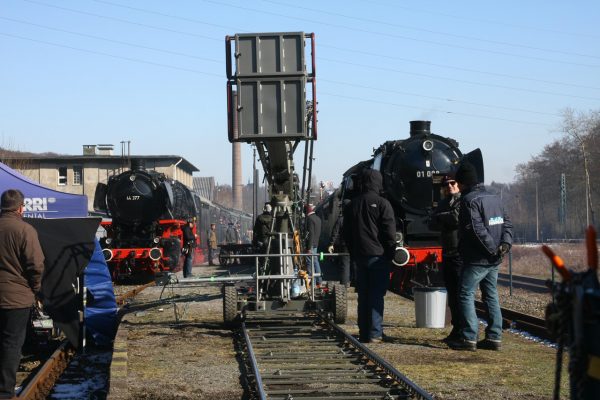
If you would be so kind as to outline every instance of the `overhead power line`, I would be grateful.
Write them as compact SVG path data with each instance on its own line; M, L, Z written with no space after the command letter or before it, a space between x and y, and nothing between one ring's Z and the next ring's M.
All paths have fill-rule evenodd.
M59 47L82 52L118 59L166 68L198 74L217 77L223 79L223 75L209 72L201 71L193 69L166 64L134 58L132 57L119 56L103 52L92 50L56 43L43 40L35 39L3 32L0 32L0 35L27 41L39 43L56 47Z
M61 44L43 40L34 39L18 35L8 34L10 33L0 32L1 36L13 38L72 50L102 56L138 63L144 64L202 75L223 79L224 75L186 68L129 57L119 56L107 53ZM394 106L421 110L426 111L432 111L431 108L425 108L411 105L387 102L376 100L372 100L360 97L355 97L347 96L325 92L320 92L320 94L349 99ZM433 111L442 113L481 118L493 120L498 120L533 125L545 126L548 124L543 124L536 122L507 119L498 117L481 115L464 113L438 109Z
M150 50L168 54L183 56L215 63L222 64L222 60L212 59L189 54L132 43L108 38L95 35L91 35L29 22L5 17L0 17L2 19L13 22L24 24L41 28L99 40L115 43L132 47ZM402 94L415 97L419 97L458 103L481 106L490 108L507 110L555 116L555 114L530 110L471 102L455 99L450 99L398 91L392 89L361 85L354 83L320 79L323 81L327 81L338 84L343 84L350 87L362 88L384 92L389 92ZM331 60L323 57L323 60L347 64L347 62L342 60ZM362 67L373 69L382 69L379 67L364 65L358 65ZM411 74L412 73L393 69L390 70L397 73ZM431 76L419 73L419 76L431 77ZM449 80L452 78L441 77L439 79ZM472 84L485 85L480 83L472 82ZM509 87L502 88L513 89Z
M393 4L369 0L362 0L362 2L381 6L407 10L408 11L433 15L437 15L445 17L467 21L471 21L488 24L492 24L522 29L523 30L546 32L563 35L600 39L600 36L584 33L570 32L536 26L530 24L526 25L522 25L503 21L479 18L474 18L470 16L458 15L435 11L418 9L401 5L394 0Z
M90 0L96 2L113 6L146 13L161 16L184 21L215 27L222 28L230 30L235 29L230 26L221 25L212 23L192 18L175 15L165 13L147 9L140 8L102 0Z
M439 67L478 73L527 81L576 87L580 88L600 90L600 88L583 85L562 82L543 80L500 73L463 68L449 65L431 63L384 54L380 54L371 52L345 48L320 43L319 47L327 47L338 50L357 54L361 54L408 62L424 65L429 65ZM147 24L142 24L134 21L97 14L65 7L57 6L39 1L31 0L23 0L30 3L45 6L79 14L92 16L104 19L117 21L123 23L141 27L189 36L198 37L209 40L222 42L223 38L217 38L180 30L176 30ZM205 21L168 14L161 13L136 7L124 6L120 6L113 2L101 1L104 3L109 3L112 5L145 13L162 15L167 17L205 25ZM239 32L246 32L246 30L229 27L229 29L235 30Z
M595 87L587 85L547 80L518 76L509 74L486 71L443 64L427 62L401 57L391 55L387 54L383 54L341 47L325 44L320 42L318 47L323 47L354 54L358 54L365 55L398 61L408 62L418 64L469 72L519 80L549 84L587 89L600 90L600 87Z
M204 35L173 29L135 22L129 20L113 17L103 15L69 8L32 0L23 0L23 1L38 5L62 10L84 15L120 22L126 24L138 26L151 29L169 32L188 36L200 38L213 41L217 41L222 42L222 39L216 39L216 38Z
M452 103L457 103L478 106L495 109L496 110L500 109L504 110L513 111L558 117L562 116L555 113L551 113L525 109L521 108L510 107L493 105L475 102L471 102L455 99L424 95L424 94L401 91L395 89L375 87L342 81L338 81L320 78L319 82L327 82L340 85L383 92L390 93L400 94L414 97L418 97L442 101Z
M563 97L567 97L590 100L600 101L600 98L582 96L565 94L531 89L486 83L476 82L454 78L442 77L421 73L405 71L392 68L376 66L332 59L322 57L318 57L320 61L327 61L346 65L350 65L383 71L425 77L435 79L440 79L446 81L450 81L490 87L533 93L558 96Z
M323 95L341 98L357 101L378 104L383 104L397 107L414 109L423 110L431 112L436 112L444 114L450 114L471 117L494 120L504 121L530 125L545 126L550 127L553 125L536 122L516 120L498 117L481 115L437 109L425 108L412 105L381 101L379 100L343 95L321 91L318 95L323 96Z
M34 23L11 18L3 17L0 16L0 18L9 21L54 31L66 33L73 35L104 41L117 44L159 52L163 53L191 58L211 62L222 64L223 61L180 52L152 47L128 42L124 41L111 39L104 37L82 33Z
M528 55L518 54L488 49L483 49L474 47L464 46L424 39L416 38L408 36L391 33L381 32L358 28L357 26L349 26L319 21L312 19L288 15L265 10L261 10L249 7L235 5L212 0L201 0L204 2L231 8L284 18L306 22L308 23L321 25L358 32L366 33L375 35L431 44L446 47L506 56L515 57L522 59L528 59L553 63L593 68L600 68L600 65L579 63L571 61L558 60L539 57Z
M572 56L585 57L589 58L600 59L600 56L566 51L555 49L551 49L527 45L519 43L515 43L485 39L484 38L439 31L418 27L388 22L383 20L360 17L319 9L307 7L296 4L290 4L273 0L259 0L266 3L274 4L286 7L314 12L320 14L331 15L357 21L372 23L379 25L383 25L391 27L411 30L421 32L430 33L447 37L452 37L499 45L508 46L512 47L546 52ZM104 0L93 0L93 1L112 4Z

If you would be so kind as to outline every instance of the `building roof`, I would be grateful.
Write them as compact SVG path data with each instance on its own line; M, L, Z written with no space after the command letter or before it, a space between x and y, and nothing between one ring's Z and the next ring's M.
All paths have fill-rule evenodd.
M79 162L88 162L93 161L103 163L110 163L121 162L124 158L120 155L40 155L38 156L32 155L13 157L3 157L7 161L25 159L31 162L54 162L58 163L63 162L70 162L74 163ZM173 161L174 164L182 160L178 165L178 167L191 173L200 171L195 165L194 165L181 156L173 155L136 155L127 157L129 159L143 159L147 161Z
M214 177L193 177L193 189L196 193L205 198L213 202L213 195L215 186L215 182Z

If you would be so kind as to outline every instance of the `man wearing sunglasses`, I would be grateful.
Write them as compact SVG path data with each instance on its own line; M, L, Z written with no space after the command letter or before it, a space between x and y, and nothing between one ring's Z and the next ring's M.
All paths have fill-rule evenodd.
M460 324L461 318L458 303L458 296L459 282L462 266L462 260L458 251L458 236L460 201L460 192L457 183L451 175L445 175L441 182L442 198L432 214L431 223L432 228L440 229L441 234L440 239L442 247L442 272L448 296L448 306L450 310L452 329L450 333L444 340L446 342L452 340L456 340L460 338Z
M463 265L459 293L459 306L464 319L464 325L461 330L461 339L448 342L449 347L458 350L468 350L473 351L477 349L500 350L502 337L502 319L497 288L498 269L504 255L509 251L512 244L513 226L499 196L486 190L484 184L480 181L475 167L471 163L464 161L456 172L456 180L462 193L459 220L459 251L463 261ZM479 325L474 306L474 296L478 286L481 290L483 302L488 310L488 324L485 330L485 339L477 343Z

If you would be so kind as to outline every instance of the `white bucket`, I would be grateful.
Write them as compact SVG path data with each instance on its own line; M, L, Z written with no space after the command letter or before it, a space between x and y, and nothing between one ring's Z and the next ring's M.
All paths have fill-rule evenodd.
M447 292L445 288L439 287L414 287L413 291L415 307L416 325L419 328L445 328L446 306Z

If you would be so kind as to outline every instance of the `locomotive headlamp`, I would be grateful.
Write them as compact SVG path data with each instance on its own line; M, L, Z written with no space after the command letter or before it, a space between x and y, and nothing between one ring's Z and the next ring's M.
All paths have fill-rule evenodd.
M397 266L403 266L407 264L410 260L410 254L408 250L404 247L398 246L395 250L394 257L393 255L392 263Z
M160 249L156 247L151 249L149 255L151 259L155 261L160 259L162 254Z
M159 243L160 239L159 237L155 237L153 240L154 243L157 244Z
M432 141L428 139L423 142L422 147L425 151L429 152L433 149L434 145L433 141Z
M105 237L105 243L106 245L110 245L112 241L112 239L107 237L106 239Z
M135 181L136 180L136 176L133 174L132 175L131 174L129 178L131 181Z
M105 261L110 261L113 257L113 252L109 249L103 249L102 251Z

